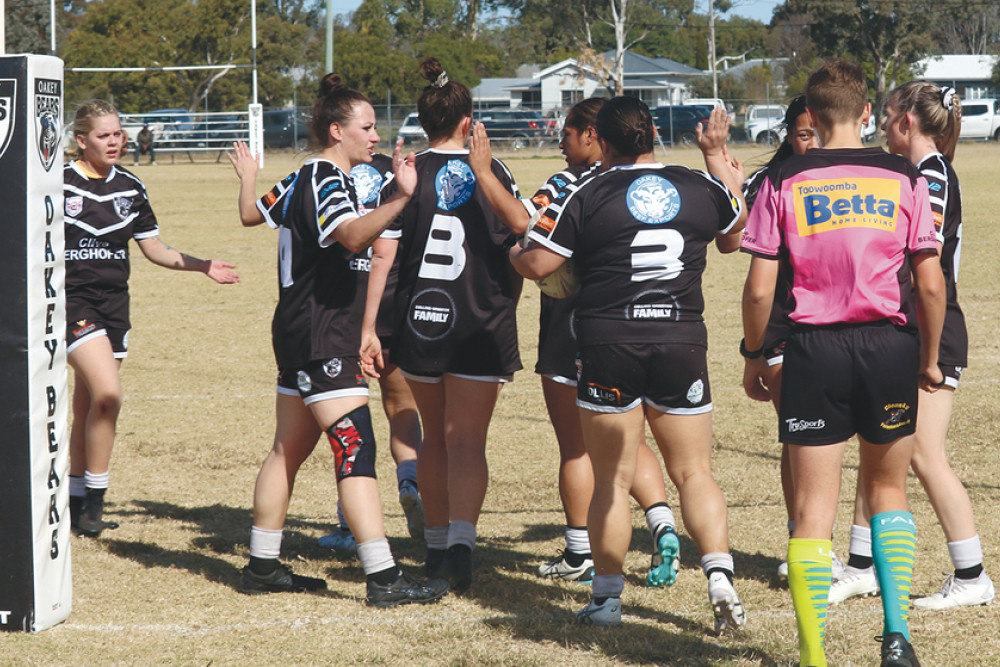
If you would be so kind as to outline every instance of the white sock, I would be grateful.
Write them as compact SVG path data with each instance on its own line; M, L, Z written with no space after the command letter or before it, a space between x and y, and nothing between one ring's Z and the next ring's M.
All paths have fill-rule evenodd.
M448 526L425 526L424 535L428 549L445 550L448 545Z
M282 538L283 530L268 530L252 526L250 534L250 557L266 559L276 559L279 557Z
M956 570L969 568L983 563L983 553L980 538L977 533L974 537L955 542L948 542L947 545L954 567Z
M357 553L362 565L364 571L367 576L396 566L387 538L381 538L357 544Z
M406 479L416 484L417 480L417 460L401 461L396 468L397 485Z
M714 552L705 554L701 558L701 564L704 574L708 575L709 570L716 569L722 569L734 574L734 563L731 553L725 552Z
M91 473L88 469L84 474L84 484L87 489L107 489L109 484L109 471L99 474Z
M624 579L623 575L598 575L593 578L592 589L592 596L595 598L620 598L624 588Z
M670 507L664 504L655 504L646 510L645 515L647 526L654 540L655 540L657 531L664 523L675 529L676 524L674 515Z
M872 558L871 529L869 526L861 526L852 524L850 530L850 536L849 553L864 557Z
M576 528L567 526L565 530L565 538L568 551L578 554L591 554L591 548L589 538L589 531L585 528Z
M454 520L449 523L448 531L447 546L449 547L459 544L467 546L470 550L474 548L476 537L476 525L470 522L461 520Z

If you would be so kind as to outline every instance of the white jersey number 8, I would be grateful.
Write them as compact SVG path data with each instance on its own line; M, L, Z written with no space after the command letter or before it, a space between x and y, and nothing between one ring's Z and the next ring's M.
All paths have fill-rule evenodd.
M632 254L633 282L652 280L671 280L679 276L684 267L680 257L684 249L684 238L678 231L671 229L649 229L639 231L634 238L631 246L633 250Z
M418 274L419 278L447 281L454 281L460 276L466 263L466 254L463 245L465 239L464 228L459 217L436 214L432 221L421 264Z

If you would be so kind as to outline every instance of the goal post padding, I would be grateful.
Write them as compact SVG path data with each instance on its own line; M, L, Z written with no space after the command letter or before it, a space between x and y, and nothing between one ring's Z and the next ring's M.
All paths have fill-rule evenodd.
M68 393L65 346L65 296L62 121L63 115L63 62L56 57L31 55L0 56L0 181L3 185L3 207L0 216L0 368L3 380L0 384L0 550L0 630L38 632L65 620L71 611L70 517L68 511Z

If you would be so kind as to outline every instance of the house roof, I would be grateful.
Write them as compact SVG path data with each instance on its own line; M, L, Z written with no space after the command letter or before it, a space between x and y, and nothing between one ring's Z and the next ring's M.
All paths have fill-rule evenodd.
M523 84L530 85L535 82L531 79L515 78L485 78L481 80L480 84L471 89L472 99L508 99L510 89L520 89Z
M783 72L785 66L790 62L790 58L784 57L766 59L762 58L757 58L749 59L744 62L733 65L723 70L719 70L719 74L735 74L740 76L744 76L748 70L758 67L769 67L776 72Z
M705 75L704 71L667 58L653 58L637 54L631 51L626 51L624 55L624 70L626 76L635 76L639 75L652 76L667 74L675 75L686 75L690 76ZM614 61L615 51L608 51L601 55L608 61Z
M929 56L918 61L913 65L920 77L929 80L964 81L976 81L987 80L992 77L992 70L1000 56L986 55L945 54L947 55Z

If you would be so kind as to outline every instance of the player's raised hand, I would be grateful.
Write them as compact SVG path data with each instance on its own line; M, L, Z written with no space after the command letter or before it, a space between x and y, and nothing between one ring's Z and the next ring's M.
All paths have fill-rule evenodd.
M724 150L730 129L730 118L726 110L722 106L717 106L711 112L708 120L695 126L696 142L705 156L720 154Z
M468 159L470 167L474 174L478 175L491 169L492 156L491 151L490 141L483 122L475 122L469 142L469 155Z
M399 138L393 152L393 169L398 187L400 192L407 197L411 197L415 191L417 186L417 174L415 168L415 155L413 152L403 155L403 139Z
M225 154L234 168L238 177L242 181L248 177L255 179L259 168L257 157L251 154L250 150L246 142L238 141L233 143L233 151Z

